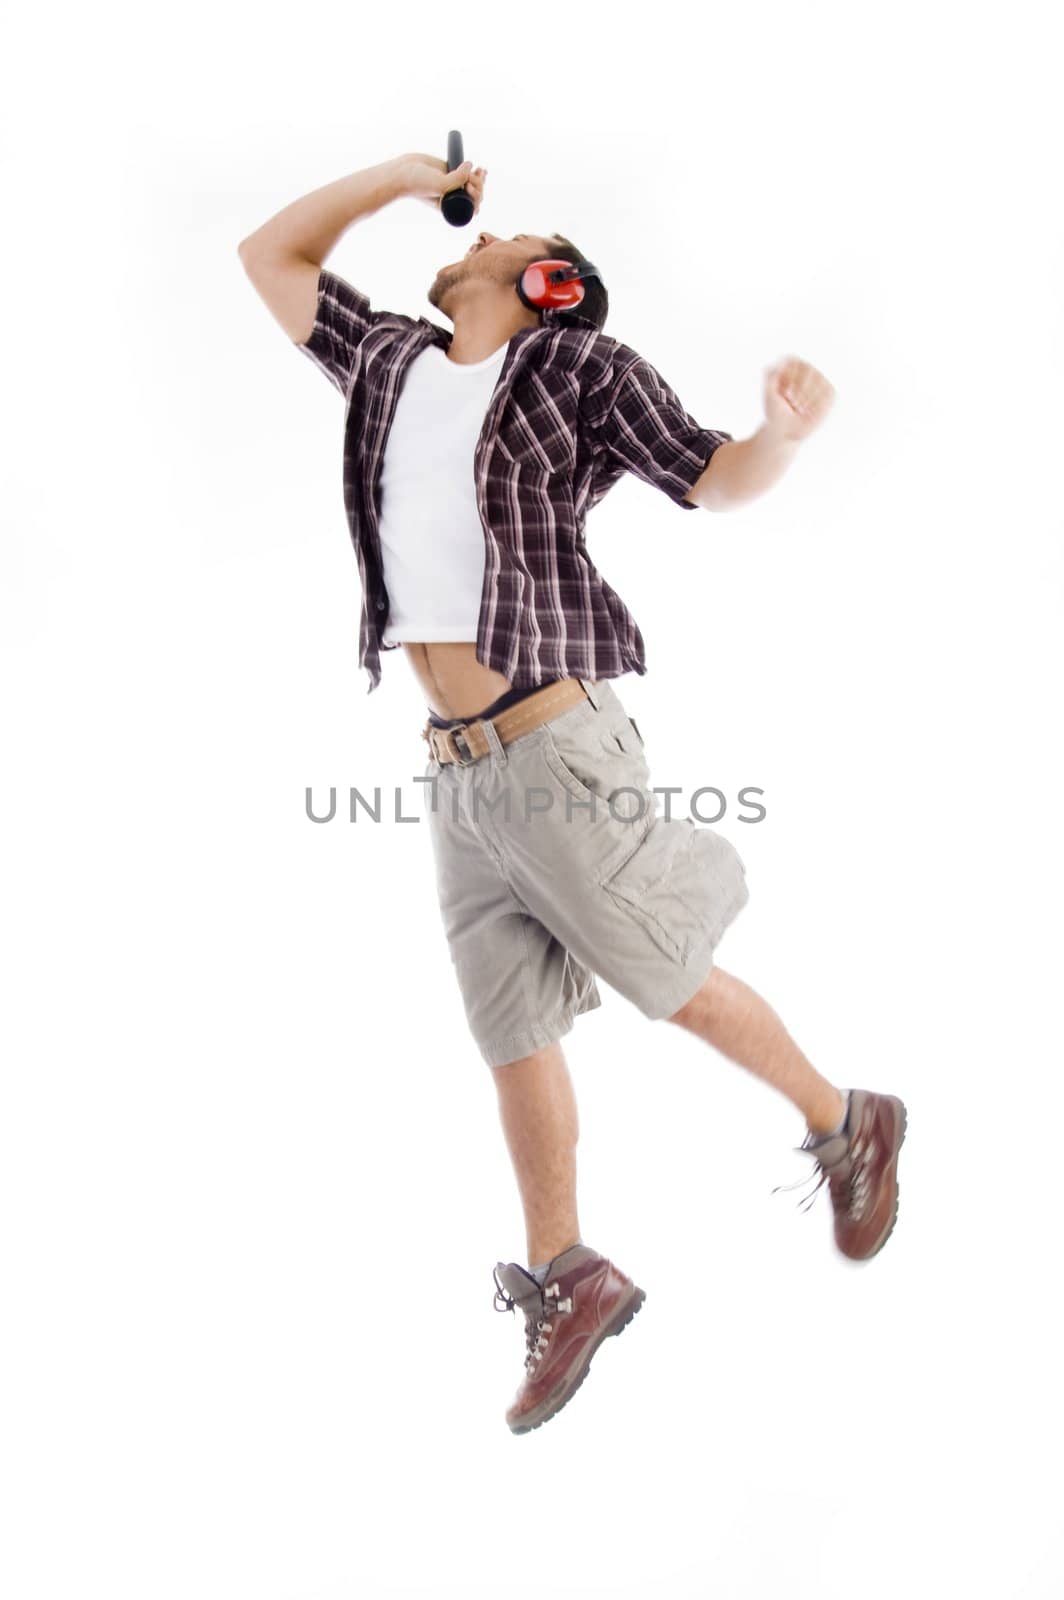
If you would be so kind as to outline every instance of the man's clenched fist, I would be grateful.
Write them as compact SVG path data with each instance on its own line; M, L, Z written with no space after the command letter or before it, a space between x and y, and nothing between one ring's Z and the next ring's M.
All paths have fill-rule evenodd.
M441 196L453 189L464 186L474 204L474 216L482 205L487 169L475 165L467 160L459 167L449 172L443 159L427 153L413 152L398 158L395 164L403 193L410 197L422 199L438 210Z
M786 439L803 440L822 423L834 400L835 390L828 380L812 365L796 357L788 357L765 371L764 390L764 407L767 423Z

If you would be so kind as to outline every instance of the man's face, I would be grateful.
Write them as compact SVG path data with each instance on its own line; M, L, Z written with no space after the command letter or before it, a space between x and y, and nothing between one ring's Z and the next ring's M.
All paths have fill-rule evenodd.
M521 233L510 239L504 239L487 232L481 232L462 258L439 269L427 296L430 305L451 315L456 287L469 281L512 287L523 268L533 261L552 258L557 244L553 239Z

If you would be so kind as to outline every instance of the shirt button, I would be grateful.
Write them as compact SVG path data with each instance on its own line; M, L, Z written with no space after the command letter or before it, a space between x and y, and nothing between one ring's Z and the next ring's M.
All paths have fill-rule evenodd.
M384 600L378 599L376 603L376 609L379 611L383 611L385 608L385 604Z

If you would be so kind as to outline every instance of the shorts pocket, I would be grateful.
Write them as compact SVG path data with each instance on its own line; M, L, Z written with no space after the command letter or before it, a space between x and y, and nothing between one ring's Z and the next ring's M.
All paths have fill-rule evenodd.
M645 767L644 743L633 720L625 714L612 720L608 727L603 730L601 737L602 744L609 753L615 753L619 751L632 762Z
M596 815L611 815L620 822L646 821L655 813L655 800L650 787L650 777L639 739L633 734L628 717L606 719L599 713L569 724L565 717L543 724L541 749L546 764L560 784L585 805L593 802Z
M562 748L546 724L544 728L541 744L542 753L548 767L560 783L579 799L587 801L598 795L597 783L593 760L581 759L579 754L574 758L570 744L568 757L563 754ZM596 783L596 788L592 790L591 783Z
M601 886L646 932L659 949L684 966L693 953L709 944L714 946L748 897L744 864L732 844L720 834L689 819L658 819L635 851L601 881Z

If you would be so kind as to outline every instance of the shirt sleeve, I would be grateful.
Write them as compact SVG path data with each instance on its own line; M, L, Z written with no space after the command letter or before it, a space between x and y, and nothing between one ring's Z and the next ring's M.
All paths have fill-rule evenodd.
M385 313L372 310L367 296L335 273L321 266L317 287L318 299L314 326L307 340L296 345L330 380L346 398L358 346L365 335Z
M664 493L684 510L700 509L684 497L700 477L718 446L734 437L726 431L701 428L657 370L642 356L626 368L602 428L609 455L623 468Z

